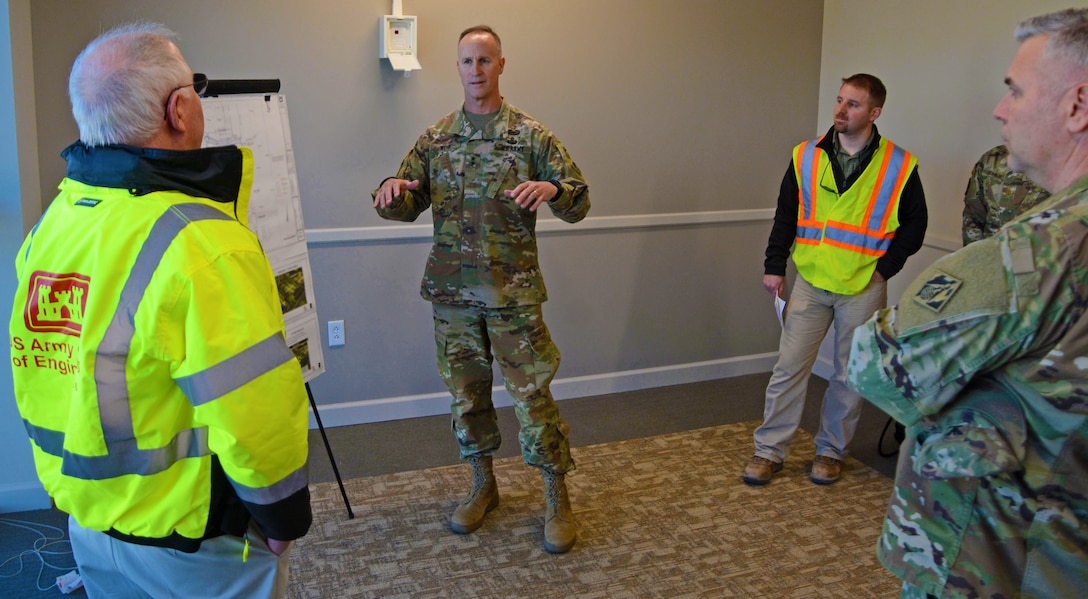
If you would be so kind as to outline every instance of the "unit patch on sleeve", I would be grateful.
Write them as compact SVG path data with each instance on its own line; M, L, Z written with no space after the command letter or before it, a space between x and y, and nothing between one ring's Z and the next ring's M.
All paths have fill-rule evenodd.
M912 299L916 303L934 312L939 312L945 307L962 284L962 280L942 272L938 272L925 282Z

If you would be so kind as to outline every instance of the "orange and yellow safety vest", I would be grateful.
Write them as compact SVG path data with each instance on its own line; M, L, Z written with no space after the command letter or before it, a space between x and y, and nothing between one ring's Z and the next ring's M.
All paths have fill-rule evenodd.
M793 151L793 163L799 191L797 230L793 258L799 274L814 287L840 294L853 295L861 292L868 284L876 267L876 262L888 249L899 225L898 216L899 201L905 184L917 164L916 157L882 137L866 168L848 189L840 193L837 188L828 153L817 146L821 138L800 143Z

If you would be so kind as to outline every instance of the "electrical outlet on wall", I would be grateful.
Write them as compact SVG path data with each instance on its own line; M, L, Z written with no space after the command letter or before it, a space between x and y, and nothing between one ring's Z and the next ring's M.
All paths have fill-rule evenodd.
M345 343L345 337L344 320L336 320L334 321L328 321L328 343L329 347L343 346Z

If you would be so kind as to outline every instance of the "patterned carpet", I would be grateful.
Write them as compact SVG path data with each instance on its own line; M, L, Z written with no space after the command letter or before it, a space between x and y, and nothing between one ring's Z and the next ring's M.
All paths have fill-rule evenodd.
M842 481L827 487L813 485L806 474L814 454L811 436L799 430L785 467L766 488L749 488L739 477L752 451L751 433L757 423L740 423L573 449L578 470L566 477L579 530L579 543L566 555L551 555L542 550L542 485L538 472L513 457L495 461L502 502L477 532L462 537L448 531L447 516L469 484L468 466L460 465L344 481L356 518L349 520L336 482L312 485L315 525L292 549L290 598L575 597L586 599L764 597L897 597L898 583L878 562L874 548L893 481L848 457Z

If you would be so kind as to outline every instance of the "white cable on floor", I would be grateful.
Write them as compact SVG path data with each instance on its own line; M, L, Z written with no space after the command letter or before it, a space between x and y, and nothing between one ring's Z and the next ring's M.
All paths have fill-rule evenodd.
M61 566L50 564L46 557L72 555L70 543L65 537L65 531L59 528L44 524L4 518L0 518L0 524L5 524L17 528L28 530L40 536L35 540L32 548L24 551L0 563L0 571L14 560L18 560L18 570L12 574L0 574L0 578L13 578L21 573L24 568L24 558L34 556L39 562L39 569L36 579L36 586L39 591L45 591L55 589L56 585L52 583L44 587L41 584L42 575L46 567L56 570L70 570L74 567L70 565ZM51 550L52 545L68 545L68 551ZM55 532L57 536L50 536L45 533L49 531Z

